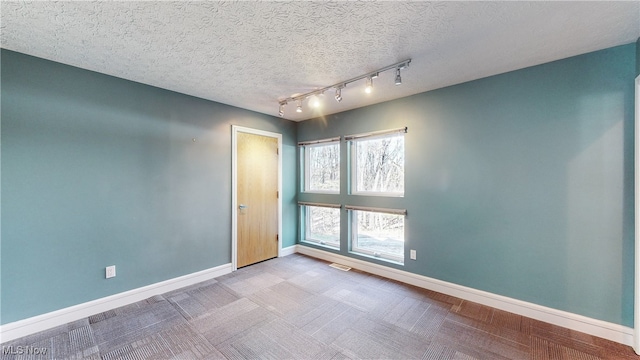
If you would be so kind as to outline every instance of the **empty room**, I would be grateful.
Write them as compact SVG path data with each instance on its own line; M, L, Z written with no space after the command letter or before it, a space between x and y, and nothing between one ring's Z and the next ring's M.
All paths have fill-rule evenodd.
M640 1L545 2L303 1L0 1L0 359L639 359L640 347L640 227Z

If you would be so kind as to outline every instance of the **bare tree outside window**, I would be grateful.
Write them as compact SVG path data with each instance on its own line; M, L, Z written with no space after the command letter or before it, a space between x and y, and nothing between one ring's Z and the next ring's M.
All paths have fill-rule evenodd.
M317 206L305 206L306 218L305 240L339 248L340 244L340 209Z
M404 192L404 138L403 134L398 134L379 138L358 140L354 141L355 159L355 185L354 192L358 193L367 192L373 192L391 194L398 194L402 195Z
M368 211L361 211L353 210L352 219L355 231L354 234L352 250L358 252L362 252L371 255L389 258L403 263L404 255L404 216L400 215Z
M340 143L332 143L330 144L307 146L305 150L307 153L305 165L307 167L306 176L306 191L334 192L339 192L340 188Z

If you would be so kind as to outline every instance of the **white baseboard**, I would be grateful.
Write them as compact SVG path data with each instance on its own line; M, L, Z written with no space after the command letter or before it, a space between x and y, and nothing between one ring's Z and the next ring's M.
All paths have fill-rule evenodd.
M388 267L301 245L296 245L296 252L323 260L342 264L373 274L463 299L545 322L624 344L633 347L633 339L634 329L624 326L595 319L580 315L535 304L483 291Z
M301 245L294 245L281 250L280 256L286 256L296 252L324 260L343 264L373 274L481 304L588 334L631 346L633 345L633 329L628 327L599 320L499 295L459 285L337 254ZM220 266L95 300L0 326L0 343L6 342L84 318L187 286L228 274L232 271L232 264L225 264Z
M229 263L205 270L142 287L69 307L0 326L0 344L9 341L94 315L106 311L146 299L150 297L168 292L227 274L232 271L232 265Z
M294 246L291 246L284 248L281 249L280 254L279 256L282 257L294 254L296 251L296 249L297 245L292 245Z

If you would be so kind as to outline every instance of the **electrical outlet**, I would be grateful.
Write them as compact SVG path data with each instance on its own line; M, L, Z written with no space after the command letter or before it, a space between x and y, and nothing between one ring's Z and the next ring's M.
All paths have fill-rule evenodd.
M115 265L110 266L106 267L105 276L108 279L116 276L116 269Z
M416 250L410 250L410 259L412 260L416 260L416 259L417 253L416 255Z

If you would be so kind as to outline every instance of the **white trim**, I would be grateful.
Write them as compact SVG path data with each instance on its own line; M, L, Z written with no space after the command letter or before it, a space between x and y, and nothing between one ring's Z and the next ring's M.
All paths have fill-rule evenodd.
M297 245L293 245L282 249L281 254L281 256L287 256L296 253L296 249Z
M155 296L227 274L231 272L231 263L223 265L149 285L76 305L40 315L10 323L0 326L0 343L6 342L78 320Z
M591 318L495 294L400 270L305 246L297 245L296 252L324 260L341 264L373 274L463 299L545 322L631 346L633 342L633 329L628 327Z
M237 210L238 206L237 199L237 136L238 132L246 133L269 137L276 138L278 142L278 211L278 257L284 256L282 253L282 199L283 195L282 188L282 158L283 154L282 143L282 134L234 125L232 125L232 207L231 211L232 217L232 271L237 270Z
M304 193L315 194L338 194L341 192L338 190L304 190ZM305 175L307 179L310 176ZM307 163L310 161L306 160L305 163ZM305 173L308 173L310 171L305 171Z
M635 337L634 330L631 328L531 303L466 287L388 267L300 245L294 245L281 250L281 256L287 256L296 252L331 262L335 262L377 275L481 304L589 334L627 345L632 346ZM0 343L6 342L123 306L161 294L227 274L232 271L232 264L229 263L205 270L84 303L0 326Z
M636 354L640 355L640 267L640 75L635 79L635 132L634 136L635 150L635 238L635 267L634 276L635 280L634 301L634 326L633 347Z
M392 197L403 198L404 196L404 192L387 192L365 191L354 191L350 194L352 195L359 196L365 196L386 197Z

